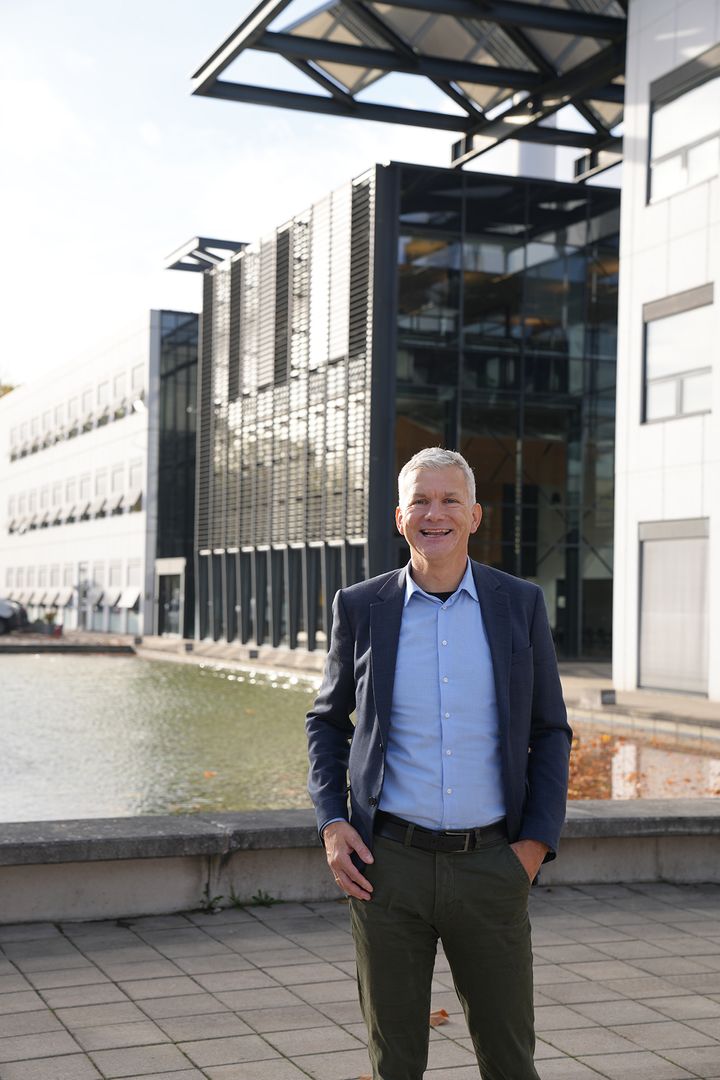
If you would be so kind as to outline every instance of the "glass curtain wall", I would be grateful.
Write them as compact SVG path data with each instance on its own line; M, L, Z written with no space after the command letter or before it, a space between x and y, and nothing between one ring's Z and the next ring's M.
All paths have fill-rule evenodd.
M558 652L563 657L609 657L611 648L613 464L619 197L613 190L401 166L399 217L396 400L396 468L423 446L440 445L461 450L474 469L485 520L471 542L471 555L480 561L536 582L543 587ZM407 561L407 547L397 542L397 564Z

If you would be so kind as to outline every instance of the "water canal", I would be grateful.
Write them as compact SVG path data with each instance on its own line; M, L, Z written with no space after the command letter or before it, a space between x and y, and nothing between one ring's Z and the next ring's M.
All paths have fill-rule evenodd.
M46 820L210 811L309 807L303 718L313 699L316 680L228 671L213 665L180 664L122 656L42 655L2 656L0 663L1 706L0 711L0 821ZM580 725L572 758L571 799L720 795L720 746L701 750L597 732Z

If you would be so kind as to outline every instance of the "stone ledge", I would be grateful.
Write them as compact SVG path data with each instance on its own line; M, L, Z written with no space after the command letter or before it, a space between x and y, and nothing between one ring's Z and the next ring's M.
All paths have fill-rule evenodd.
M312 810L289 810L126 817L102 819L4 823L0 835L0 866L40 865L117 860L167 858L194 856L229 856L236 852L317 848L319 843ZM666 800L593 800L570 803L562 839L624 838L720 835L720 800L711 798Z

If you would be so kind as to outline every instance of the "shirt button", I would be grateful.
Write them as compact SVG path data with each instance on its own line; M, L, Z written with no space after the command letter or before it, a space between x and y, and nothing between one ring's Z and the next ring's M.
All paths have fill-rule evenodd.
M445 646L448 644L447 640L443 639L441 643L444 647Z
M447 788L446 791L447 794L452 794L452 788Z
M452 754L452 750L451 749L447 749L446 751L446 755L449 756L453 755Z
M450 714L449 712L445 712L444 717L446 718L450 718Z
M443 677L442 681L444 682L442 683L448 683L448 677Z

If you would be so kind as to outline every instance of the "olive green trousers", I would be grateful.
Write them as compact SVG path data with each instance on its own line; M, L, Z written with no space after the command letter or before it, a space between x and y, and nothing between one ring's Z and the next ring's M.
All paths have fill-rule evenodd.
M532 957L528 912L529 878L506 840L494 841L469 853L432 854L389 839L375 837L373 853L376 860L363 871L375 888L371 901L350 900L360 1002L368 1031L373 1080L421 1080L427 1065L432 978L438 939L442 941L459 1000L462 1004L483 1080L539 1080L533 1061L535 1043L533 1004Z

